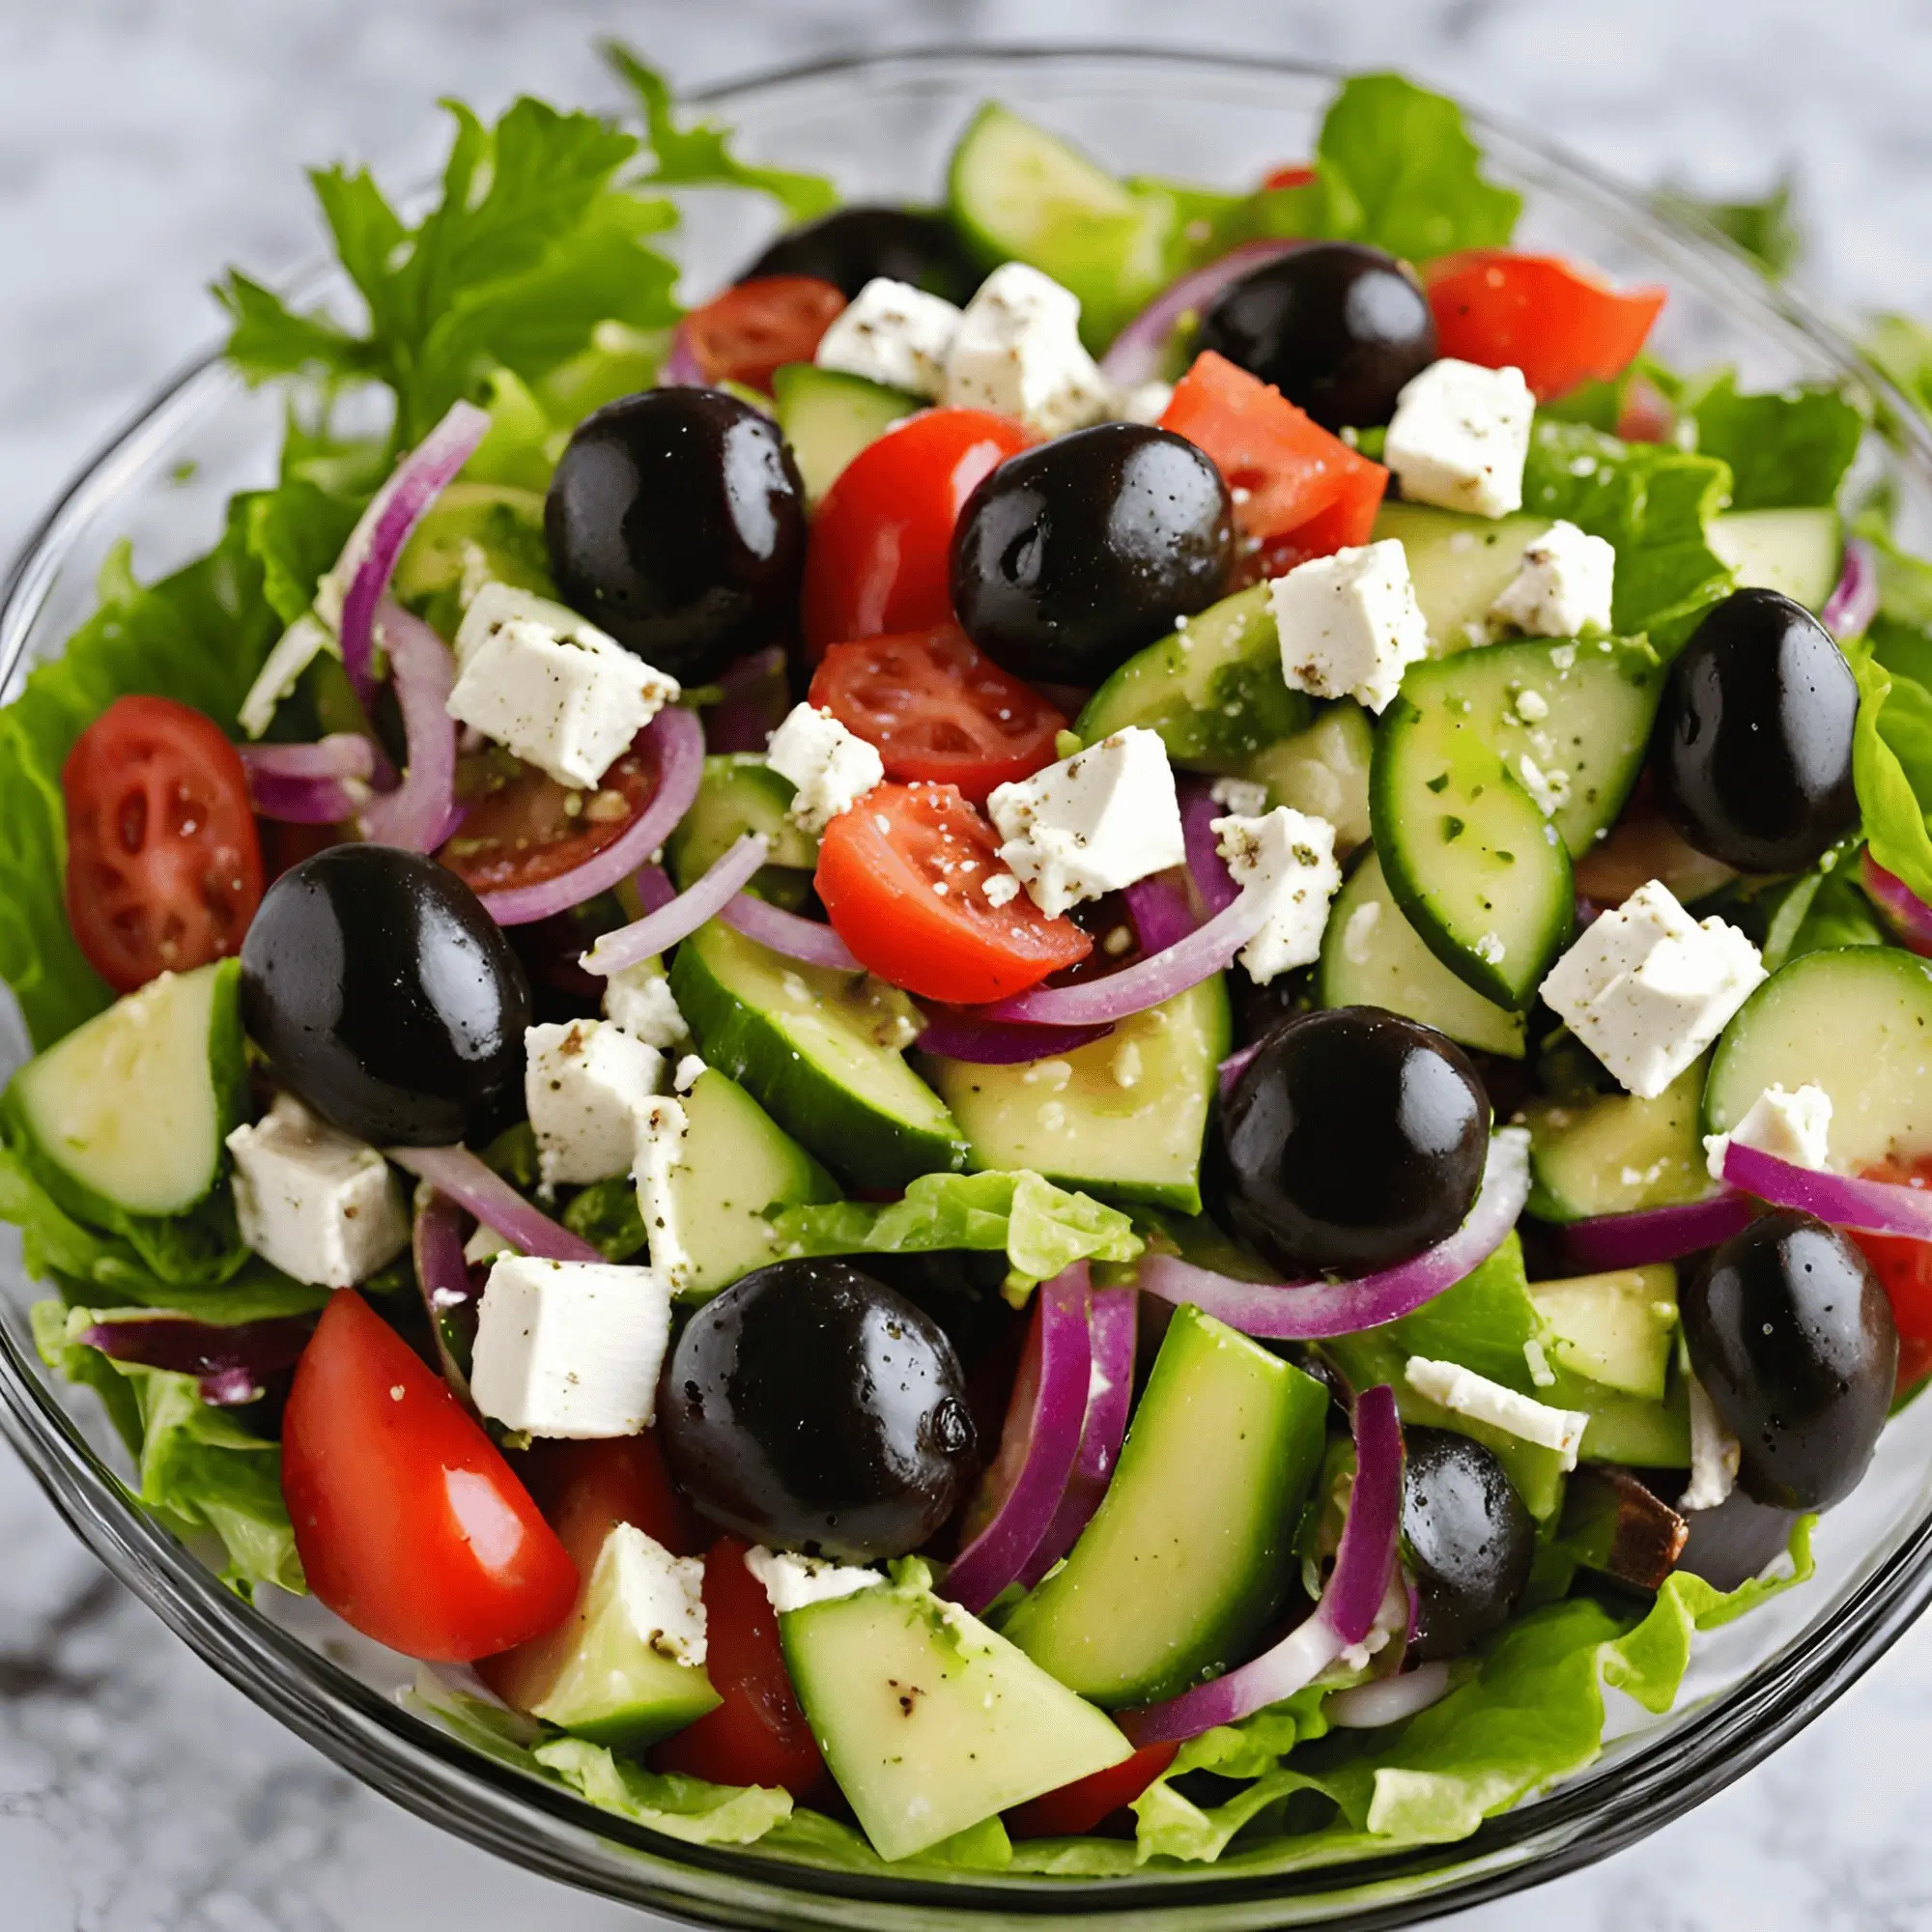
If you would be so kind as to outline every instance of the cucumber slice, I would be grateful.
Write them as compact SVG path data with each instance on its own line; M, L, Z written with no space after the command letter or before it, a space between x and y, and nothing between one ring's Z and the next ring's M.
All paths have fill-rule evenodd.
M240 962L227 959L179 975L166 973L108 1008L21 1067L6 1091L5 1110L40 1173L67 1210L100 1227L120 1228L127 1218L182 1215L209 1195L225 1172L225 1137L244 1117L246 1094L244 1049L239 1008Z
M760 832L770 839L769 863L753 876L753 890L775 902L796 907L809 889L808 875L816 866L818 840L786 815L795 788L757 753L729 753L706 757L697 796L666 844L666 863L680 892L689 888L746 832Z
M1519 1060L1525 1051L1524 1016L1483 998L1444 966L1419 938L1394 900L1377 854L1371 849L1354 868L1335 900L1324 935L1316 982L1318 1004L1325 1008L1359 1005L1379 1007L1427 1024L1464 1045Z
M1484 997L1513 1009L1527 1010L1542 979L1571 934L1574 907L1570 862L1560 838L1485 735L1489 723L1453 678L1461 661L1412 667L1378 728L1371 779L1371 815L1375 843L1395 899L1422 940L1444 965Z
M1674 1378L1663 1403L1605 1389L1601 1396L1574 1399L1566 1391L1566 1402L1591 1415L1578 1451L1580 1461L1611 1463L1637 1468L1687 1468L1691 1461L1688 1392L1681 1378Z
M1556 1364L1607 1388L1660 1403L1665 1396L1673 1337L1678 1321L1675 1269L1666 1264L1537 1283L1529 1289L1530 1298L1548 1328L1549 1356Z
M1278 632L1264 584L1250 587L1199 612L1169 637L1140 651L1118 668L1090 699L1073 727L1085 743L1094 743L1132 724L1157 731L1174 761L1196 771L1235 772L1256 753L1304 729L1312 717L1309 698L1284 683Z
M1293 736L1251 753L1234 773L1267 786L1270 806L1286 806L1327 820L1335 829L1337 855L1346 855L1370 837L1369 785L1375 729L1363 707L1349 698L1321 706L1312 724Z
M1190 1305L1184 1306L1168 1327L1107 1493L1067 1558L1016 1605L1002 1628L1008 1636L1060 1682L1109 1709L1166 1697L1246 1656L1290 1589L1297 1517L1322 1457L1327 1398L1321 1383Z
M1111 1035L1056 1058L1016 1065L982 1065L936 1059L923 1064L969 1141L975 1167L1003 1171L1032 1169L1065 1186L1195 1214L1201 1210L1199 1173L1203 1139L1215 1091L1218 1064L1229 1052L1231 1022L1224 981L1216 975L1160 1006L1119 1023Z
M1700 1133L1699 1111L1708 1063L1701 1059L1653 1100L1621 1094L1606 1094L1578 1103L1534 1099L1525 1110L1531 1136L1532 1193L1528 1210L1541 1219L1565 1222L1698 1200L1711 1189Z
M478 574L554 599L544 524L543 493L507 484L460 481L448 485L427 511L399 556L391 590L398 601L420 612L443 637L454 637L463 615L465 581Z
M820 500L851 460L894 423L926 406L921 398L850 374L822 369L809 362L786 364L776 370L774 384L777 420L795 457L810 504Z
M944 1102L912 1071L899 1048L916 1035L917 1017L905 996L868 977L795 963L713 922L679 946L670 974L671 990L706 1061L744 1085L785 1130L854 1185L897 1189L922 1173L964 1170L970 1147Z
M1702 1132L1717 1133L1732 1129L1766 1088L1776 1083L1792 1092L1807 1082L1822 1087L1833 1102L1828 1147L1834 1171L1856 1173L1893 1152L1908 1159L1932 1150L1932 1056L1925 1048L1932 1032L1932 964L1899 949L1854 946L1804 954L1780 969L1752 994L1719 1039L1704 1093Z
M1427 623L1433 656L1445 656L1487 642L1489 608L1517 575L1524 549L1549 527L1549 518L1518 514L1494 520L1409 503L1385 503L1378 513L1372 539L1397 538L1403 542L1418 603Z
M1713 518L1706 532L1710 549L1734 572L1738 587L1762 587L1777 590L1816 612L1823 608L1837 581L1842 561L1843 530L1836 510L1827 507L1769 509L1730 512Z
M811 1730L840 1789L879 1855L890 1861L912 1856L1015 1804L1126 1760L1131 1748L1114 1724L974 1617L915 1584L896 1582L789 1611L779 1619L784 1661Z

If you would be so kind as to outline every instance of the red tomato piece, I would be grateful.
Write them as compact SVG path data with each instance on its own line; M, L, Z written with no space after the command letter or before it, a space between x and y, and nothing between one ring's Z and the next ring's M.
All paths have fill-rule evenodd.
M1014 1839L1078 1835L1092 1831L1113 1812L1132 1803L1169 1767L1179 1747L1172 1742L1144 1746L1121 1763L1045 1794L1005 1814L1008 1831Z
M809 655L815 662L832 643L924 629L952 620L948 554L954 525L967 498L988 473L1034 440L1019 423L982 411L936 408L910 417L865 447L836 479L812 520L802 591L802 631Z
M1932 1371L1932 1241L1847 1230L1850 1239L1866 1255L1888 1294L1900 1343L1895 1389L1901 1395ZM1865 1171L1865 1179L1923 1188L1932 1182L1932 1158L1904 1162L1889 1158Z
M954 623L921 631L838 643L829 648L810 683L810 700L879 749L889 779L952 784L977 805L998 784L1030 776L1054 761L1056 734L1066 726L1066 719L1027 684L987 659Z
M1424 271L1442 355L1491 367L1518 366L1539 401L1555 400L1588 380L1609 381L1623 372L1640 352L1666 297L1663 288L1617 289L1560 257L1519 254L1505 250L1475 250L1439 259Z
M703 1596L706 1613L707 1673L722 1703L655 1747L650 1757L655 1770L704 1778L722 1784L778 1786L802 1799L824 1779L825 1766L785 1669L776 1618L762 1586L744 1566L747 1544L726 1535L715 1543L705 1558Z
M751 278L732 287L687 316L683 325L687 342L706 380L714 384L729 381L769 394L777 368L790 362L810 361L823 335L847 303L842 292L831 282L800 274Z
M357 1631L407 1655L430 1662L469 1662L526 1641L558 1625L574 1605L580 1582L576 1565L497 1450L442 1381L356 1293L345 1290L332 1296L298 1366L283 1420L282 1489L309 1586L320 1601Z
M997 858L998 840L990 826L953 785L883 785L832 822L822 841L814 882L832 923L852 952L872 972L908 991L952 1004L981 1004L1015 994L1087 956L1094 940L1072 921L1044 915L1024 892L1002 906L989 904L983 889L986 878L1005 869Z
M162 697L131 695L118 699L78 736L61 772L68 842L65 889L68 919L83 955L116 992L130 992L165 971L185 971L236 953L263 895L265 870L240 753L202 712Z
M1262 186L1264 191L1303 187L1313 185L1318 178L1317 170L1308 164L1285 164L1270 171L1263 180Z

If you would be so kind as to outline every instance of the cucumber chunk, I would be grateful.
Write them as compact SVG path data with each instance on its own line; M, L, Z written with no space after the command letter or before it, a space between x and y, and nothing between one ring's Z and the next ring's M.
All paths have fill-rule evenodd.
M463 615L465 582L478 574L548 597L554 597L544 532L544 497L541 492L509 484L461 481L447 485L425 514L398 559L391 591L398 601L418 611L444 637L454 637Z
M1660 1403L1665 1396L1673 1336L1677 1323L1676 1280L1674 1267L1664 1264L1533 1284L1529 1295L1548 1329L1549 1354L1557 1364L1608 1388Z
M1673 1378L1662 1403L1605 1389L1600 1395L1576 1401L1574 1405L1591 1415L1578 1451L1579 1461L1610 1463L1637 1468L1687 1468L1690 1460L1690 1439L1687 1387L1681 1378Z
M1055 1678L1108 1709L1170 1696L1245 1656L1284 1600L1293 1579L1295 1523L1323 1453L1326 1392L1314 1378L1190 1305L1170 1322L1105 1498L1065 1560L1016 1605L1003 1626L1005 1634Z
M754 875L753 889L775 902L794 906L804 898L810 881L799 876L815 868L819 841L786 815L795 788L755 753L708 755L695 802L666 844L666 863L679 891L688 890L744 833L759 832L770 839L769 863Z
M1410 503L1385 503L1378 513L1372 540L1394 538L1403 541L1417 600L1428 628L1432 657L1448 656L1488 640L1489 608L1517 575L1524 550L1549 527L1549 518L1516 514L1495 520Z
M904 996L869 977L792 962L713 921L679 946L670 974L671 990L706 1061L742 1084L789 1134L855 1185L896 1189L923 1173L964 1170L970 1149L952 1114L907 1064L900 1049L916 1035L917 1015Z
M1055 1058L1016 1065L983 1065L935 1059L925 1064L934 1086L970 1141L974 1166L994 1170L1034 1170L1067 1187L1197 1214L1201 1208L1199 1177L1202 1143L1216 1085L1218 1064L1229 1052L1231 1022L1224 981L1217 974L1158 1007L1122 1021L1111 1035Z
M1007 1808L1126 1760L1131 1748L1112 1721L1060 1684L1003 1636L916 1583L900 1581L788 1611L779 1621L785 1662L815 1741L877 1853L890 1861L911 1857Z
M1708 1062L1699 1060L1655 1099L1642 1099L1624 1094L1606 1094L1577 1103L1548 1099L1532 1100L1525 1113L1531 1135L1532 1192L1528 1210L1541 1219L1565 1222L1693 1201L1711 1191L1698 1117Z
M1287 806L1328 821L1335 828L1337 855L1347 855L1370 837L1369 784L1375 731L1366 710L1350 698L1320 706L1313 723L1291 737L1254 752L1233 773L1266 785L1270 807Z
M1829 507L1766 509L1722 513L1710 522L1706 537L1712 551L1733 570L1738 587L1763 587L1780 591L1815 612L1823 608L1839 577L1843 548L1843 530L1837 511Z
M774 377L776 417L796 461L810 504L818 502L855 456L897 421L926 406L921 397L852 375L802 362L780 366Z

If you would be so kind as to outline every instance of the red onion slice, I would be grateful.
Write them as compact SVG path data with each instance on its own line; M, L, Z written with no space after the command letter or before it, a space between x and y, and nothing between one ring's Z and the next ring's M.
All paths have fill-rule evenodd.
M1239 891L1218 850L1218 837L1211 829L1213 819L1226 815L1204 785L1183 785L1180 802L1184 842L1188 868L1209 915L1218 914L1235 901Z
M1904 947L1922 956L1932 956L1932 907L1918 896L1902 880L1876 862L1867 848L1861 856L1861 883L1891 933Z
M1196 929L1200 923L1190 902L1182 873L1177 870L1151 874L1125 888L1122 894L1133 921L1141 951L1149 955L1165 952Z
M948 1569L943 1592L970 1612L979 1613L1014 1580L1050 1526L1076 1464L1089 1400L1092 1359L1088 1317L1089 1287L1086 1264L1076 1264L1039 1289L1039 1379L1029 1424L1028 1447L1012 1487L991 1520Z
M250 779L264 777L294 781L347 780L372 781L375 775L375 753L369 739L355 732L337 732L310 744L245 744L238 750Z
M1266 262L1305 244L1289 239L1246 242L1215 261L1179 277L1160 293L1117 336L1101 359L1100 367L1111 383L1124 387L1161 375L1165 350L1177 325L1187 311L1202 309L1229 283Z
M343 825L355 819L370 801L370 787L358 781L330 779L293 779L250 773L248 780L249 806L257 817L290 824Z
M791 705L783 646L773 645L735 662L718 678L721 699L706 712L704 723L707 745L712 753L761 753Z
M1728 1182L1769 1204L1809 1213L1833 1226L1932 1241L1932 1193L1910 1184L1850 1178L1799 1166L1732 1140L1725 1150L1722 1174Z
M863 967L832 926L786 911L740 891L724 906L718 915L724 924L783 956L809 964L843 971L864 971Z
M426 1182L480 1222L495 1229L523 1254L545 1260L598 1263L605 1259L598 1249L540 1212L472 1151L465 1147L424 1148L398 1146L384 1150L387 1159Z
M1845 544L1839 580L1819 613L1821 621L1836 639L1862 636L1878 612L1880 598L1878 559L1873 547L1863 539L1853 537Z
M673 333L664 361L659 370L658 384L662 386L708 386L708 379L699 363L691 339L687 319L678 324Z
M456 767L456 725L446 707L457 676L452 653L433 628L386 599L381 609L380 628L390 662L391 677L407 731L408 753L406 772L401 786L371 801L361 814L360 827L367 839L418 852L432 852L449 837L463 814L453 800Z
M1217 1065L1217 1090L1222 1102L1226 1102L1246 1067L1261 1050L1265 1041L1264 1037L1238 1049Z
M1721 1243L1746 1227L1755 1213L1748 1200L1735 1191L1727 1190L1698 1201L1626 1213L1594 1217L1569 1224L1561 1232L1566 1256L1577 1267L1589 1273L1672 1261Z
M677 705L663 707L639 735L638 744L652 743L659 779L650 802L619 838L570 871L537 884L479 895L483 904L499 925L526 924L563 912L615 887L650 862L696 800L703 770L703 731L694 713Z
M974 1010L920 1002L927 1023L916 1041L919 1052L973 1065L1022 1065L1060 1055L1110 1035L1113 1026L1069 1027L1012 1024L980 1018Z
M468 1406L472 1403L468 1378L457 1359L450 1331L452 1322L462 1322L474 1339L475 1303L456 1203L436 1188L424 1187L417 1205L411 1241L414 1270L444 1378L454 1394Z
M676 895L675 888L661 866L656 864L646 864L634 875L633 884L639 900L647 915L671 901Z
M769 847L763 834L748 833L740 837L687 891L628 925L603 935L580 960L584 971L599 977L607 977L659 955L723 912L762 865Z
M85 1328L77 1339L112 1359L198 1378L203 1402L215 1406L239 1406L261 1398L269 1378L294 1368L316 1323L312 1314L275 1318L230 1325L209 1322L165 1311L122 1314Z
M1322 1714L1329 1723L1341 1728L1378 1728L1401 1722L1440 1701L1450 1690L1450 1668L1447 1661L1435 1661L1398 1675L1355 1686L1331 1695L1323 1703Z

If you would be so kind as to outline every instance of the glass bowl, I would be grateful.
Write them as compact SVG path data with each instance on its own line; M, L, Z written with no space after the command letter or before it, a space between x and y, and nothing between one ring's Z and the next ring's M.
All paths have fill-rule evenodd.
M1660 1722L1613 1711L1614 1740L1593 1768L1454 1844L1323 1870L1272 1869L1266 1846L1205 1866L1160 1866L1119 1881L965 1874L952 1878L821 1870L751 1849L696 1849L666 1839L476 1753L397 1704L412 1666L358 1640L310 1603L245 1605L129 1502L91 1396L51 1382L32 1349L25 1313L34 1296L10 1232L0 1255L0 1426L81 1540L214 1668L333 1760L403 1805L496 1853L595 1892L707 1923L767 1927L972 1929L1057 1915L1135 1932L1295 1925L1387 1926L1467 1906L1581 1865L1638 1839L1745 1773L1837 1696L1905 1630L1932 1594L1932 1401L1914 1406L1889 1428L1865 1483L1819 1526L1815 1580L1702 1641L1677 1710ZM737 128L748 155L830 171L850 195L914 200L934 194L952 140L978 102L991 96L1072 137L1120 169L1235 185L1307 154L1336 74L1311 66L1131 50L927 51L829 63L756 79L705 96L707 110ZM97 570L113 543L131 536L143 578L170 569L213 543L229 492L271 480L282 408L210 359L183 375L77 478L14 565L0 607L0 699L90 612ZM1807 378L1850 379L1884 396L1885 385L1801 298L1768 287L1717 239L1658 217L1635 196L1510 128L1471 116L1492 174L1525 192L1524 244L1578 254L1619 277L1669 286L1659 349L1683 366L1731 361L1753 388ZM750 256L770 223L745 197L692 194L683 249L692 288L706 289ZM1906 539L1922 550L1932 538L1932 446L1895 396L1904 445L1867 459L1889 465ZM9 1001L0 1015L0 1076L25 1057L25 1037ZM330 276L316 274L303 295L328 292Z

